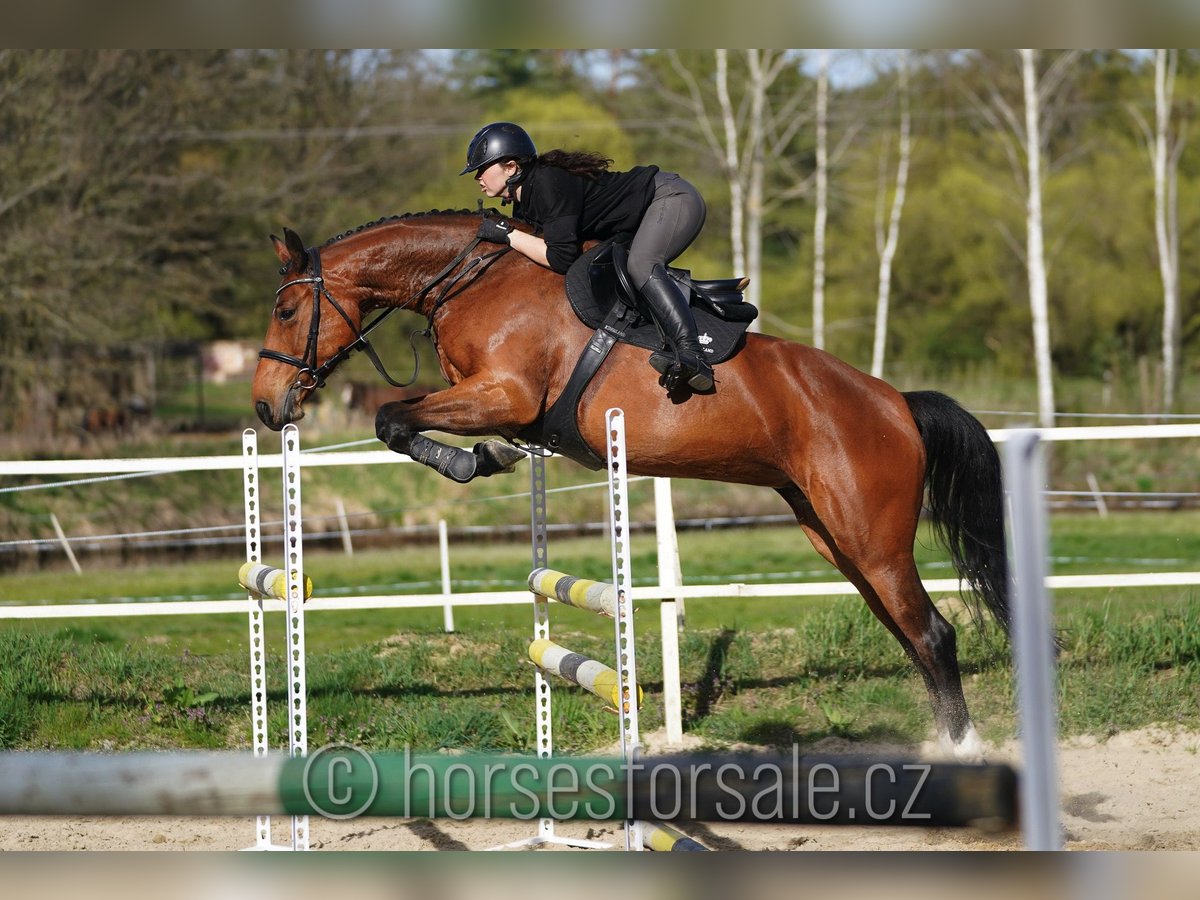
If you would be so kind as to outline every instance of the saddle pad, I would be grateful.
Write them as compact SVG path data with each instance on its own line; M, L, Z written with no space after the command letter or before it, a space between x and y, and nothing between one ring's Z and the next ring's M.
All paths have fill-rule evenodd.
M573 263L566 275L566 290L569 301L578 318L591 329L601 327L614 302L625 302L616 298L616 278L610 265L595 266L600 297L596 292L592 277L593 261L608 245L601 243L587 251ZM697 324L699 341L709 363L715 364L725 361L740 349L748 323L728 322L705 309L692 305ZM664 345L657 327L651 319L639 310L640 315L636 317L620 340L650 350L662 349ZM682 291L687 292L687 287L679 286Z

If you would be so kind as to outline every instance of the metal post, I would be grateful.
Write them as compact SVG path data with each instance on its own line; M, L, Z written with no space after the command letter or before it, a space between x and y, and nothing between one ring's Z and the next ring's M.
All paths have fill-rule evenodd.
M683 624L684 612L684 600L669 595L669 590L679 586L682 581L672 503L670 478L654 478L658 572L659 583L665 591L660 600L660 612L663 682L664 719L668 745L682 744L682 703L680 682L679 631Z
M453 604L450 598L452 588L450 575L448 545L448 534L447 525L444 519L438 521L439 551L441 569L442 591L444 598L443 610L444 626L444 632L453 633L455 629L453 613Z
M1048 548L1045 506L1042 498L1044 466L1040 450L1040 433L1032 430L1014 433L1005 447L1005 472L1010 498L1010 512L1007 530L1010 549L1010 580L1014 600L1013 617L1013 641L1025 770L1019 784L1025 845L1030 850L1061 850L1062 836L1058 816L1059 809L1056 755L1057 732L1052 608L1045 585Z

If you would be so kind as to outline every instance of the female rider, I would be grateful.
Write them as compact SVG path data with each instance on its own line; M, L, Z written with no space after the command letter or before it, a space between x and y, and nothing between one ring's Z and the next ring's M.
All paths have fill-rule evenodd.
M463 174L472 173L486 196L514 203L514 216L539 228L541 236L514 230L507 221L485 218L478 236L494 243L507 244L540 265L564 275L588 239L607 239L622 233L634 233L628 256L628 273L664 331L673 353L656 352L650 356L650 365L663 376L660 381L669 391L684 382L695 391L710 391L713 386L713 371L698 342L696 322L686 297L664 268L687 248L702 229L706 213L705 202L693 186L678 175L661 171L655 166L636 167L626 172L609 171L610 160L591 152L554 150L539 155L527 131L512 123L500 122L484 126L470 142Z

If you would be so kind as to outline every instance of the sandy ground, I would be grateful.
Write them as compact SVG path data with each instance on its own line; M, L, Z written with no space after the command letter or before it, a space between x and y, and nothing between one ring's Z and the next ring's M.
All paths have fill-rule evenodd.
M1200 772L1200 734L1152 729L1115 735L1108 740L1074 739L1061 744L1059 758L1062 818L1067 850L1200 850L1200 804L1194 803L1196 779ZM253 844L254 824L252 820L208 818L81 818L67 816L0 818L0 850L237 850ZM689 824L675 826L713 850L1008 850L1022 847L1020 833L997 834L951 829L778 826L748 826L735 823ZM340 821L313 818L309 832L312 850L477 850L494 848L536 835L537 823L502 820L363 819ZM614 847L622 845L619 824L567 822L554 825L557 836L613 842ZM988 760L1021 763L1019 746L1010 744L988 748ZM274 819L274 839L281 844L287 839L289 819ZM812 748L813 752L837 752L851 747L832 739ZM662 735L646 736L647 750L653 754ZM921 755L932 759L932 744L918 748ZM882 747L877 750L885 755L906 748ZM568 849L543 845L542 850ZM855 744L855 753L869 749Z

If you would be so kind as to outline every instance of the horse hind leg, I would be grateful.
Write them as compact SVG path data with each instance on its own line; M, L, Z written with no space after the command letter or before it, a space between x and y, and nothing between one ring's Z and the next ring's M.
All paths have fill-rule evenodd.
M941 749L962 761L982 760L983 747L969 714L962 688L954 628L939 613L921 584L911 552L891 561L868 561L855 554L853 558L837 543L804 494L795 486L780 490L815 549L856 587L873 613L895 638L923 678L930 699Z

